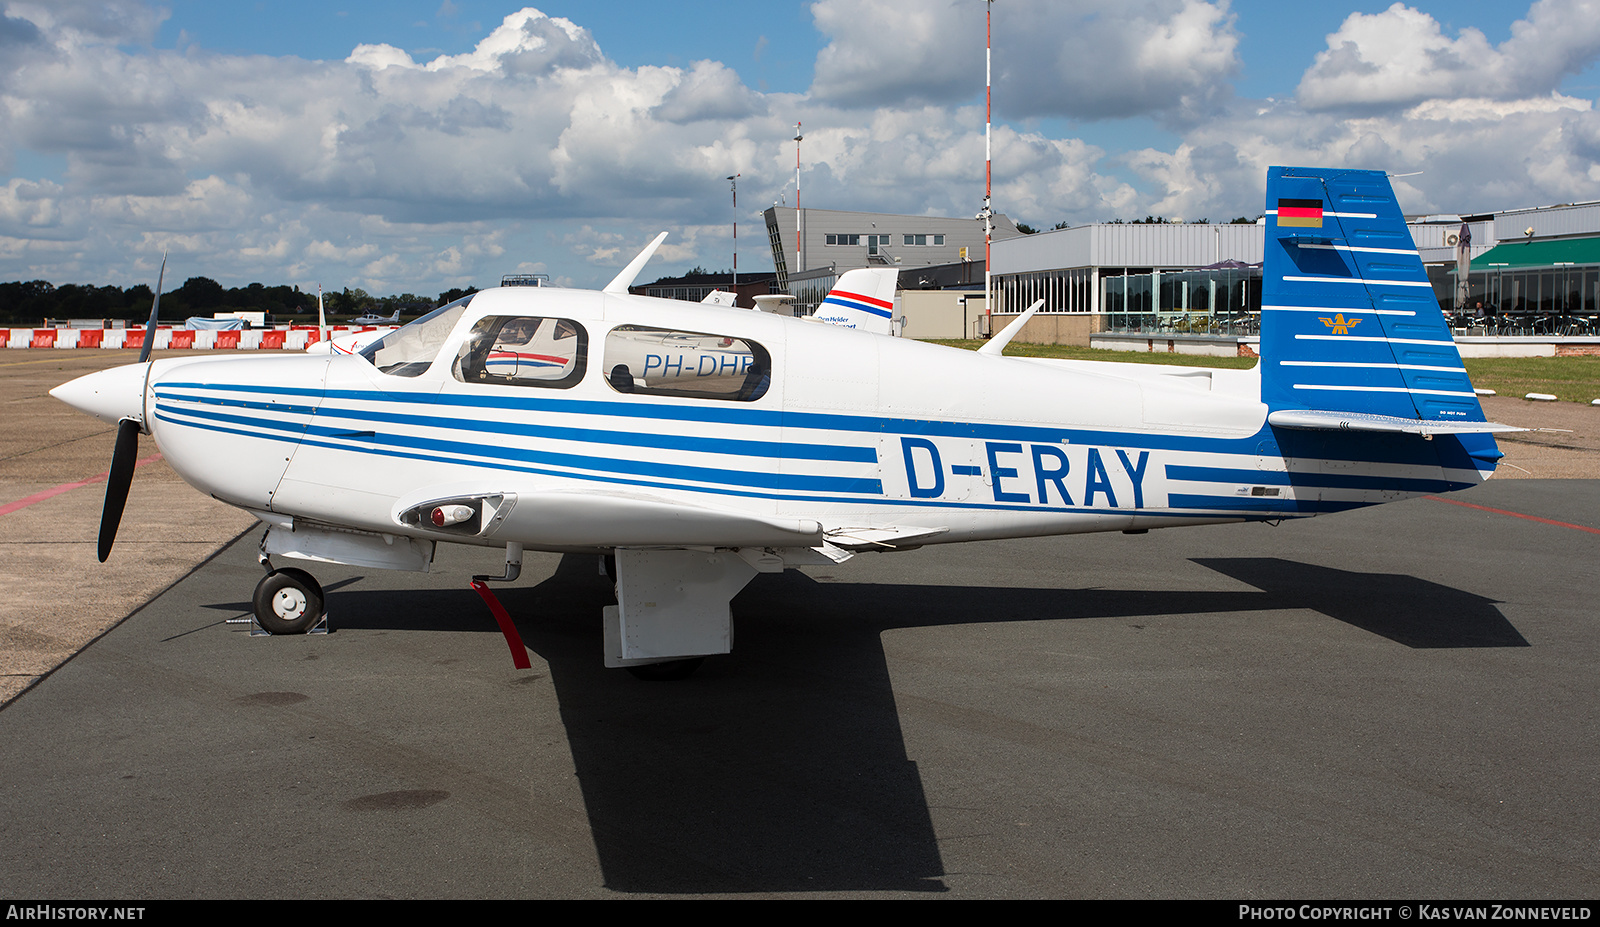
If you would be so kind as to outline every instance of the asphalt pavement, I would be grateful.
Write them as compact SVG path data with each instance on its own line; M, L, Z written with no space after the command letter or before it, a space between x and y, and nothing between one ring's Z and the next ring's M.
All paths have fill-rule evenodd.
M757 578L735 601L736 646L685 682L647 683L601 666L599 611L611 594L592 557L528 554L522 580L500 592L533 655L533 670L519 671L467 576L500 570L497 551L444 548L431 575L321 567L333 634L252 638L242 619L259 575L253 531L222 550L0 710L0 893L11 898L431 898L664 896L1302 898L1589 898L1600 884L1600 723L1593 709L1600 656L1593 601L1600 540L1600 481L1518 479L1433 498L1304 521L934 547Z

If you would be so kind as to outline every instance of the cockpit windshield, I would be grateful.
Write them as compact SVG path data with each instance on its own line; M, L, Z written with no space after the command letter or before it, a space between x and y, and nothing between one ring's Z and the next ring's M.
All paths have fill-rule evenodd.
M381 371L390 375L410 377L419 376L429 368L475 294L442 306L368 345L360 354Z

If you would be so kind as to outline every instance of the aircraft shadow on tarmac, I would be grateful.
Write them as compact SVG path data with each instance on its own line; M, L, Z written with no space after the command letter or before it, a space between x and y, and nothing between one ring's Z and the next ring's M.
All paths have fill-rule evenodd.
M1501 613L1493 600L1408 575L1352 572L1276 558L1197 558L1192 561L1261 589L1273 603L1272 608L1306 608L1413 648L1526 647L1529 643Z
M566 556L552 576L534 586L502 587L497 594L517 621L523 639L550 667L606 885L618 891L666 893L876 890L943 891L943 865L920 775L908 757L880 634L895 629L990 622L1171 616L1308 608L1413 648L1528 646L1491 601L1411 576L1355 573L1274 558L1218 558L1193 561L1255 587L1257 591L1158 591L825 583L797 571L759 577L733 603L739 623L735 659L709 660L696 677L684 683L639 683L601 666L597 613L612 597L591 556ZM339 629L494 630L493 622L469 591L395 590L330 596Z

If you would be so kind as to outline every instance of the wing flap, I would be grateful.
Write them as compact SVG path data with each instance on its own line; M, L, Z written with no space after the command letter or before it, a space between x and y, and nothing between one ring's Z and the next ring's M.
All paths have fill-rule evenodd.
M917 546L928 539L949 532L949 527L892 526L875 528L857 527L830 529L825 536L828 544L847 551L856 552L875 550L893 550Z

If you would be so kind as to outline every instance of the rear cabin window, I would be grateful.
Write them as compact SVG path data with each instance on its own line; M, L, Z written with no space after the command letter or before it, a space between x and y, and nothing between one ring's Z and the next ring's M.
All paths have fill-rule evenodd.
M570 388L582 379L586 365L587 334L580 324L568 319L519 316L489 316L476 322L459 351L453 369L456 378L464 382L554 388Z
M750 340L716 334L620 325L607 334L603 359L607 383L617 392L734 401L754 401L764 395L770 385L771 357L765 349Z

